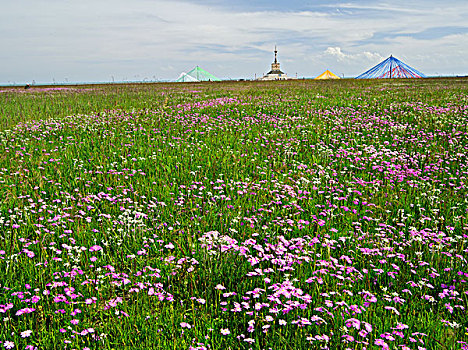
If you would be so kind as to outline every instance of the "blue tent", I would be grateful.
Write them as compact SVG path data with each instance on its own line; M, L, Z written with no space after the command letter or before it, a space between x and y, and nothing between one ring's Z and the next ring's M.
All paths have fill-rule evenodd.
M371 79L394 78L421 78L426 77L424 74L409 66L403 62L392 56L389 57L377 65L355 78L358 79Z

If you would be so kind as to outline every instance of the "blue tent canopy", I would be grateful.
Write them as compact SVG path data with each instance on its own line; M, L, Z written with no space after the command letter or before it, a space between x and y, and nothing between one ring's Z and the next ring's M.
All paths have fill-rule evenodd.
M424 74L409 66L403 62L392 56L389 57L377 65L355 78L358 79L371 79L394 78L421 78L426 77Z

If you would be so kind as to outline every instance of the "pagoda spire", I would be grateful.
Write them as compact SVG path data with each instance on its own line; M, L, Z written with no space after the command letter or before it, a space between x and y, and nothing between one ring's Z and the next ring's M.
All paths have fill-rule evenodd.
M274 51L274 60L272 64L271 62L271 70L265 75L260 79L262 80L284 80L291 79L285 73L281 71L280 64L278 61L277 54L277 47L275 44Z

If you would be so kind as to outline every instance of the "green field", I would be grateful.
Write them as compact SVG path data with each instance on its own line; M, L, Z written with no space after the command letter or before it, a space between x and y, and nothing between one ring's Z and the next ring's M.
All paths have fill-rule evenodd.
M452 79L241 82L170 84L98 85L66 87L0 88L0 318L0 347L18 349L333 349L468 349L468 187L468 79Z

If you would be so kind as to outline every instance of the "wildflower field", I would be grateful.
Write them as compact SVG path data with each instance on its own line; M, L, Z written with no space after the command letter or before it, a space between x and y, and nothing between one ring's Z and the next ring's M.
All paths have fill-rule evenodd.
M309 81L254 83L156 84L33 88L26 90L0 87L0 349L20 349L460 349L468 349L468 158L468 83L467 79L384 80L380 81Z

